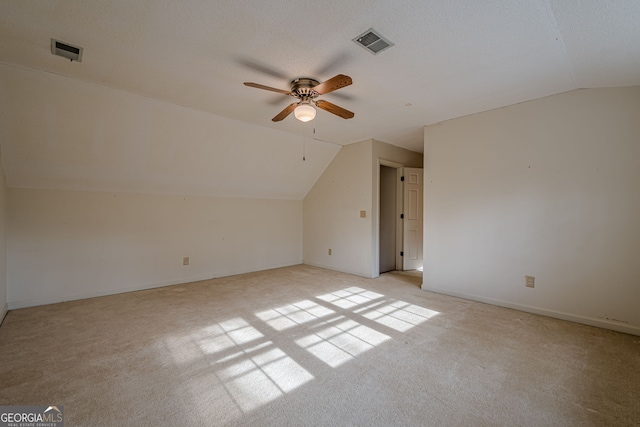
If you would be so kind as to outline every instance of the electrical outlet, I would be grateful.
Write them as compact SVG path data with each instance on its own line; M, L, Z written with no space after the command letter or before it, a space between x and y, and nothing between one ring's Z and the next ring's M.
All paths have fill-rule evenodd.
M526 275L525 278L525 286L530 288L534 288L535 286L535 277Z
M366 210L361 210L360 213L360 218L366 218Z
M332 255L332 249L328 249L328 255Z
M189 257L183 257L183 265L185 266L189 265Z

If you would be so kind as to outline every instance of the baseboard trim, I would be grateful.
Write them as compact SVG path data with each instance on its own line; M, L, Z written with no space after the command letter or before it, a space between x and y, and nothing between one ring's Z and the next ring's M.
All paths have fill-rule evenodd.
M260 269L248 271L229 271L210 276L186 278L170 281L113 289L102 290L90 293L75 294L59 296L10 302L7 304L9 310L12 310L31 307L58 303L92 298L151 289L189 283L202 281L248 273L268 270L302 264L299 260L292 263L278 264L262 266Z
M423 290L465 299L489 304L526 312L550 317L582 324L634 335L640 336L640 327L633 326L612 322L605 319L600 319L560 312L536 307L513 303L506 301L452 291L442 289L423 285L420 287Z
M333 266L329 266L317 263L307 261L303 261L303 264L325 269L339 272L358 276L368 278L372 278L372 276L351 270L338 268Z
M7 313L8 313L9 307L8 309L8 304L4 304L4 305L0 311L0 326L1 326Z

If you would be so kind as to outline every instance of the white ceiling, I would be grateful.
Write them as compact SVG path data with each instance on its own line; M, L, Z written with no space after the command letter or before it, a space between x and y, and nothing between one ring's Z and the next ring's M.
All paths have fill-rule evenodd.
M365 0L286 1L282 0L134 0L58 0L34 1L0 0L0 61L6 65L64 76L208 113L296 135L309 135L315 125L317 139L343 144L374 138L419 152L423 152L423 127L437 122L578 88L639 85L640 81L640 1L634 0ZM322 81L340 73L353 77L353 85L322 97L356 113L353 119L345 120L320 110L314 125L303 126L291 116L278 124L270 121L293 98L244 86L242 82L251 81L287 90L293 77L312 77ZM396 45L374 56L350 40L372 26ZM85 48L82 63L68 61L50 53L50 37Z

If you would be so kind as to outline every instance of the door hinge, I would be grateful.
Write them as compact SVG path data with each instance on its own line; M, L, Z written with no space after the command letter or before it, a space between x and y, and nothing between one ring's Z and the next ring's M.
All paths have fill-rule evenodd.
M403 181L405 180L405 177L403 176L401 176L400 180Z
M404 219L404 214L401 214L400 217L402 219Z
M400 253L400 256L404 256L404 252L402 250Z

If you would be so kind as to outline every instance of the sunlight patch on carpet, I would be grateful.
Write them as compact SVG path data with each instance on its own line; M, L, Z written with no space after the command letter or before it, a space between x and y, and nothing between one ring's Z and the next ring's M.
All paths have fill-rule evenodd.
M317 298L330 303L340 308L347 309L363 304L368 303L376 299L384 297L384 295L361 288L357 287L351 287L330 293L318 296Z
M298 346L332 368L337 368L384 343L392 339L393 333L403 333L440 313L358 287L349 287L311 298L254 313L256 318L252 324L240 316L198 329L188 336L176 337L165 342L175 361L182 364L192 363L214 373L217 380L210 384L220 393L221 386L230 401L242 412L252 411L287 394L316 378L270 339L270 334L286 331L287 336ZM376 324L388 329L383 329L388 335L377 329ZM278 334L280 340L286 335Z
M393 303L375 307L361 315L366 318L401 332L405 332L410 329L439 314L439 312L431 310L401 301L394 301Z
M308 300L304 300L292 304L256 313L256 316L277 331L282 331L335 313L335 311Z
M304 348L310 353L328 365L335 368L359 355L390 339L390 337L380 332L363 325L351 319L348 319L335 325L328 326L314 333L297 340L295 343Z
M273 342L267 342L253 348L220 360L216 363L224 364L232 359L239 359L228 366L217 371L217 375L230 395L242 411L246 412L257 408L272 401L314 379L313 375L311 374L279 348L273 346Z
M219 324L228 336L238 345L244 344L263 337L264 335L250 325L243 318L235 318Z
M417 325L439 314L439 312L398 300L386 300L384 295L366 290L358 287L352 287L319 296L317 298L344 309L352 309L353 314L358 314L368 319L401 332L405 332Z
M243 318L237 317L202 328L186 336L174 337L165 341L165 345L169 349L174 361L181 364L190 363L215 375L208 377L208 386L218 391L223 390L228 398L222 399L219 395L216 400L230 401L241 411L246 413L270 402L313 380L314 376L269 340L262 333ZM331 310L318 306L310 301L296 304L299 309L309 310L301 317L292 309L283 310L299 321L304 320L312 312L319 315L324 313L331 314Z

